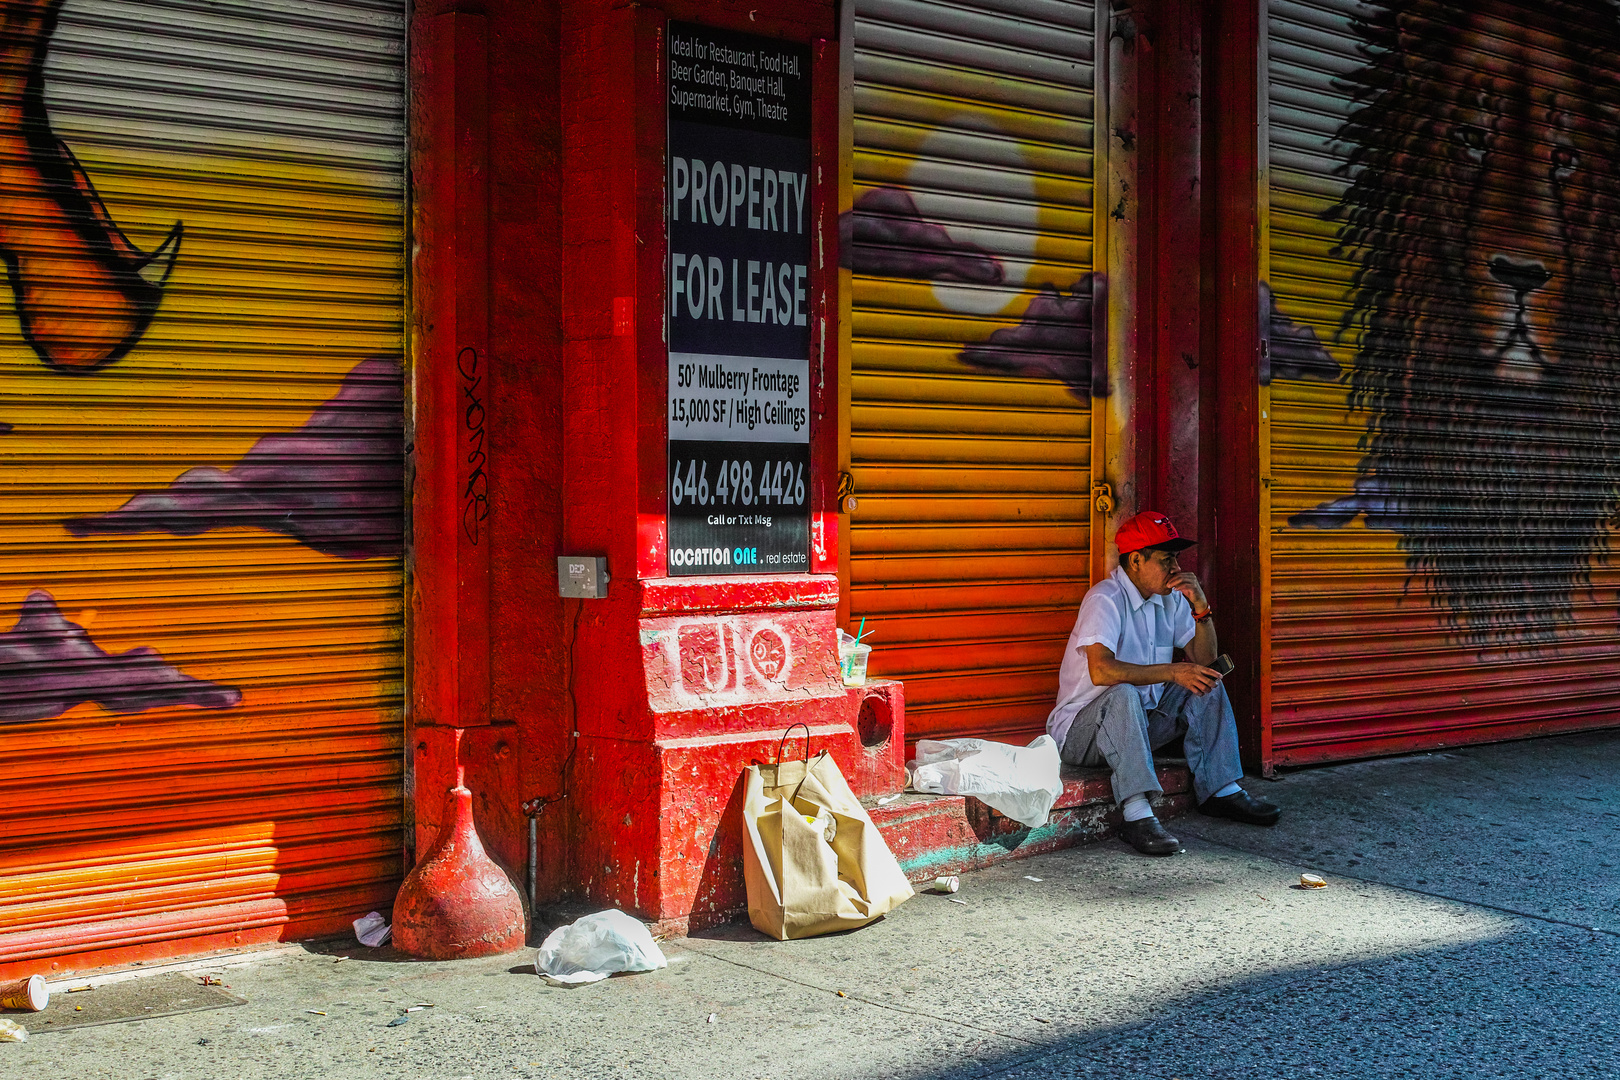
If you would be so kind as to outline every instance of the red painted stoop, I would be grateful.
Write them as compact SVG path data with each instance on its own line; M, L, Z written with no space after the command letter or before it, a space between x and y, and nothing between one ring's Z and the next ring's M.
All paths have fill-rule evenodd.
M1113 799L1108 770L1062 767L1063 790L1046 825L1032 830L995 812L974 797L906 794L886 805L877 805L875 797L862 802L911 882L928 881L940 875L967 871L1114 836L1122 820ZM1157 776L1165 792L1153 800L1156 814L1161 820L1182 814L1194 806L1190 772L1182 759L1168 759L1157 763Z
M903 793L893 802L878 806L879 795L865 795L860 800L912 883L927 882L940 875L967 871L1116 836L1121 820L1113 799L1108 770L1062 767L1064 789L1044 826L1032 830L995 812L977 798ZM1152 800L1160 819L1174 818L1194 807L1191 776L1183 759L1164 759L1155 763L1163 794ZM688 917L652 921L654 935L680 938L696 930L746 918L745 908L715 906L693 911ZM560 925L587 910L560 906L544 915L549 925ZM740 868L740 851L735 863Z

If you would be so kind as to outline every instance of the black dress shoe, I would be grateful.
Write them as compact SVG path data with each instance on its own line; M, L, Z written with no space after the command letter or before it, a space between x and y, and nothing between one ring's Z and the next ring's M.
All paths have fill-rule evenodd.
M1274 804L1255 798L1244 791L1240 790L1232 795L1207 799L1198 808L1200 813L1208 816L1228 819L1248 824L1267 826L1274 825L1280 817L1281 809Z
M1156 817L1149 817L1123 822L1120 835L1125 841L1141 853L1154 856L1166 856L1175 854L1182 849L1179 840L1167 832Z

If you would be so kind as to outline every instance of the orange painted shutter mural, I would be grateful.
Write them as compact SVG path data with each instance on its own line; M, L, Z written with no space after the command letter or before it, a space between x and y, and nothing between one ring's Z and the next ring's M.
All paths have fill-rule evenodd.
M972 735L1023 741L1040 732L1055 700L1061 653L1089 579L1088 535L1091 378L1093 11L1089 4L1052 0L983 0L945 5L911 0L858 0L854 11L854 208L844 221L843 257L853 280L850 470L857 507L850 517L850 629L866 616L872 675L905 680L908 738Z
M1620 493L1620 295L1614 263L1620 220L1609 142L1620 117L1620 14L1604 0L1554 0L1533 6L1499 0L1271 1L1268 14L1270 375L1271 561L1271 721L1274 764L1298 764L1614 725L1620 651L1619 576L1607 548Z
M391 899L400 871L402 795L402 470L404 7L394 3L11 0L0 6L0 244L10 285L0 300L0 560L0 971L78 962L332 931Z

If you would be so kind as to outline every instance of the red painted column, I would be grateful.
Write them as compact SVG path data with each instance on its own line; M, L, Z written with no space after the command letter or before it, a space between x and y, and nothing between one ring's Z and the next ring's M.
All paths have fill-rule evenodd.
M660 370L663 222L654 202L662 193L662 156L647 153L660 122L662 101L650 92L661 78L661 13L578 0L563 4L561 26L562 169L569 180L563 192L564 554L606 556L612 580L604 599L564 601L571 626L571 698L576 726L567 781L574 840L570 876L574 890L623 909L656 912L661 775L655 757L638 645L639 581L662 573L667 538L661 504L662 375Z
M452 7L419 12L412 25L413 323L411 362L411 539L408 572L408 640L409 722L416 852L456 855L452 873L423 874L442 863L418 864L401 888L396 939L403 949L431 956L477 955L522 943L521 909L513 926L516 893L486 857L471 828L472 798L445 800L453 785L457 790L470 753L510 754L510 746L463 734L491 728L490 640L491 490L488 222L488 47L485 15ZM446 808L463 808L467 812L446 820Z
M489 633L488 484L490 455L484 387L488 380L487 159L487 83L484 15L452 10L418 18L413 22L412 165L413 169L412 388L413 393L411 574L409 588L411 721L415 727L447 729L489 724Z
M563 183L558 108L559 28L557 6L520 0L489 0L489 338L491 355L488 438L491 451L491 512L488 520L491 556L491 724L469 763L469 785L480 797L475 807L481 834L491 855L523 880L531 857L528 811L534 813L534 894L543 903L567 888L567 763L573 725L568 690L567 644L573 611L564 612L553 569L562 545L562 377L560 191Z
M1156 0L1136 9L1141 19L1138 61L1143 67L1138 115L1142 130L1139 177L1144 193L1139 307L1142 321L1139 415L1144 430L1139 441L1138 485L1143 505L1168 514L1190 535L1198 537L1204 524L1200 496L1200 245L1202 200L1201 151L1201 14L1193 0ZM1183 555L1183 564L1196 571L1201 565L1199 548Z
M1224 0L1206 7L1205 40L1219 46L1206 57L1205 106L1204 299L1202 386L1205 456L1210 463L1205 483L1215 542L1213 603L1219 613L1221 636L1238 667L1225 681L1236 712L1246 768L1260 769L1270 758L1268 713L1269 645L1262 546L1261 489L1259 371L1261 336L1259 293L1260 224L1257 199L1261 183L1259 48L1261 8L1248 0Z

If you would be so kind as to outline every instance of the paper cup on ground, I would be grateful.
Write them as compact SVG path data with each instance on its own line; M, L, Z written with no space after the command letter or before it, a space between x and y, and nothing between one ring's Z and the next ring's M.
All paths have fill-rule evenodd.
M47 1007L49 999L49 991L44 977L38 974L19 980L0 984L0 1008L32 1012L41 1012Z
M1326 887L1326 882L1321 876L1306 873L1301 875L1300 880L1300 885L1305 888L1310 889L1318 889Z
M959 891L960 879L955 875L936 877L933 886L933 892L953 894Z

